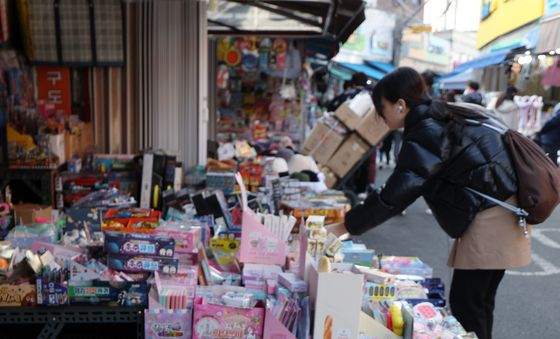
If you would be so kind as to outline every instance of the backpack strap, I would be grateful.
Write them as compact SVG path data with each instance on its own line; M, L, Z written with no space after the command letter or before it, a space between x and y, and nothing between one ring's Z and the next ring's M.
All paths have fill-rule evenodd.
M527 217L529 214L524 209L502 201L485 194L468 187L465 187L466 189L467 190L488 200L499 205L504 208L516 214L517 216L522 217Z
M493 119L494 122L500 126L495 126L478 120L470 119L466 118L468 119L464 119L464 121L470 124L479 126L483 126L487 128L491 129L501 134L505 134L509 128L504 124L501 122L497 120Z
M529 214L524 209L507 203L475 190L466 186L465 189L490 201L495 203L500 206L514 213L518 216L518 223L523 232L525 237L528 238L528 234L527 227L526 218Z

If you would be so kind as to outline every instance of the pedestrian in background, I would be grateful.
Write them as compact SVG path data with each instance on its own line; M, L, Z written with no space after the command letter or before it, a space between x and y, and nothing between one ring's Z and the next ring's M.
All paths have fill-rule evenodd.
M336 97L328 104L327 109L329 112L333 112L343 103L352 98L362 91L367 90L368 86L368 78L366 74L362 72L358 72L353 74L351 80L344 82L344 92Z
M463 96L462 97L462 101L466 103L471 103L479 105L482 105L483 99L481 94L479 91L479 85L477 82L473 81L469 81L466 88Z
M543 148L544 152L548 154L552 161L556 164L558 163L558 152L560 148L560 102L554 108L552 116L544 125L535 137L535 141Z
M516 102L515 104L514 98L518 92L517 88L513 87L508 87L505 92L502 93L497 97L492 100L487 107L489 109L494 110L497 115L504 121L509 128L516 131L518 130L520 115L520 109Z
M391 132L387 133L380 145L379 150L379 168L382 169L383 167L383 156L385 156L385 163L387 167L389 167L391 160L391 151L393 144L393 138L394 134L392 130Z
M476 125L461 125L457 117L483 120L487 124L496 125L494 118L484 116L465 107L454 106L441 101L432 101L427 94L421 76L412 68L402 67L385 76L376 86L373 93L374 106L392 131L404 127L404 138L400 156L395 169L382 190L372 192L361 205L357 205L346 214L344 224L328 225L328 230L336 235L348 233L355 235L361 234L397 215L422 195L425 199L442 229L455 240L447 264L454 268L449 300L452 312L467 331L473 331L481 339L492 338L493 315L496 292L506 270L525 266L531 262L531 242L522 232L515 214L467 190L468 187L516 206L517 178L508 152L500 134L488 128Z

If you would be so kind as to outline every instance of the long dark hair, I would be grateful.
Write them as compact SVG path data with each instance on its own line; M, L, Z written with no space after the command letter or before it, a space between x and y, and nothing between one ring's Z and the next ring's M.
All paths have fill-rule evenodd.
M498 98L496 102L495 108L498 108L503 104L505 100L509 100L513 101L514 97L518 92L517 88L513 87L508 87L505 92L502 93Z
M429 103L431 99L428 95L426 85L421 75L413 69L408 67L400 67L387 75L377 83L373 91L372 97L377 112L383 117L383 113L381 99L384 98L393 104L402 98L408 106L412 109L420 104Z

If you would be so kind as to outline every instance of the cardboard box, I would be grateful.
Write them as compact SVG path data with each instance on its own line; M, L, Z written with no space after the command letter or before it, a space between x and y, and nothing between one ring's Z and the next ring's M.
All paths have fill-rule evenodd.
M382 117L378 115L374 108L372 108L361 121L360 124L356 130L358 134L364 138L370 145L374 146L378 144L387 133L389 129Z
M0 285L0 307L10 307L31 306L36 305L36 286L29 284L23 284L19 285Z
M371 109L373 107L373 103L371 97L368 93L362 92L357 95L350 100L346 102L339 106L335 112L335 116L347 126L350 130L354 130L358 128L362 120Z
M337 176L344 177L352 168L355 164L361 160L370 148L371 146L356 134L352 134L342 145L330 160L327 165Z
M64 136L65 144L65 155L66 159L70 159L74 157L83 157L86 151L90 146L94 144L93 127L92 123L84 123L79 126L77 133L73 133L65 132Z
M314 337L323 338L358 338L360 317L363 295L363 288L364 276L360 274L352 274L329 272L331 273L319 273L314 265L310 270L309 274L310 292L310 298L315 307L314 330ZM352 265L338 264L333 264L333 269L345 271L351 270ZM339 292L344 290L344 294Z
M372 339L401 339L404 338L395 334L378 321L374 319L365 313L360 311L359 328L360 334L359 338Z
M321 172L324 174L325 178L325 185L330 189L334 188L337 183L339 179L337 175L333 173L333 171L329 168L325 166L320 168Z
M41 219L52 219L52 207L35 204L19 204L14 206L15 211L16 215L16 220L18 223L21 219L24 225L34 224L38 218Z
M335 126L330 127L328 124L323 121L318 121L316 125L302 147L302 153L311 156L320 164L325 165L343 142L345 137L345 136L338 131Z

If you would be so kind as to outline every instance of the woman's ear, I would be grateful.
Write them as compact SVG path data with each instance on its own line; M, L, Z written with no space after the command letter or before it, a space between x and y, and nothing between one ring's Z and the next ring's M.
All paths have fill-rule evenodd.
M408 109L408 108L404 99L398 99L396 104L396 109L399 114L406 113L407 113Z

